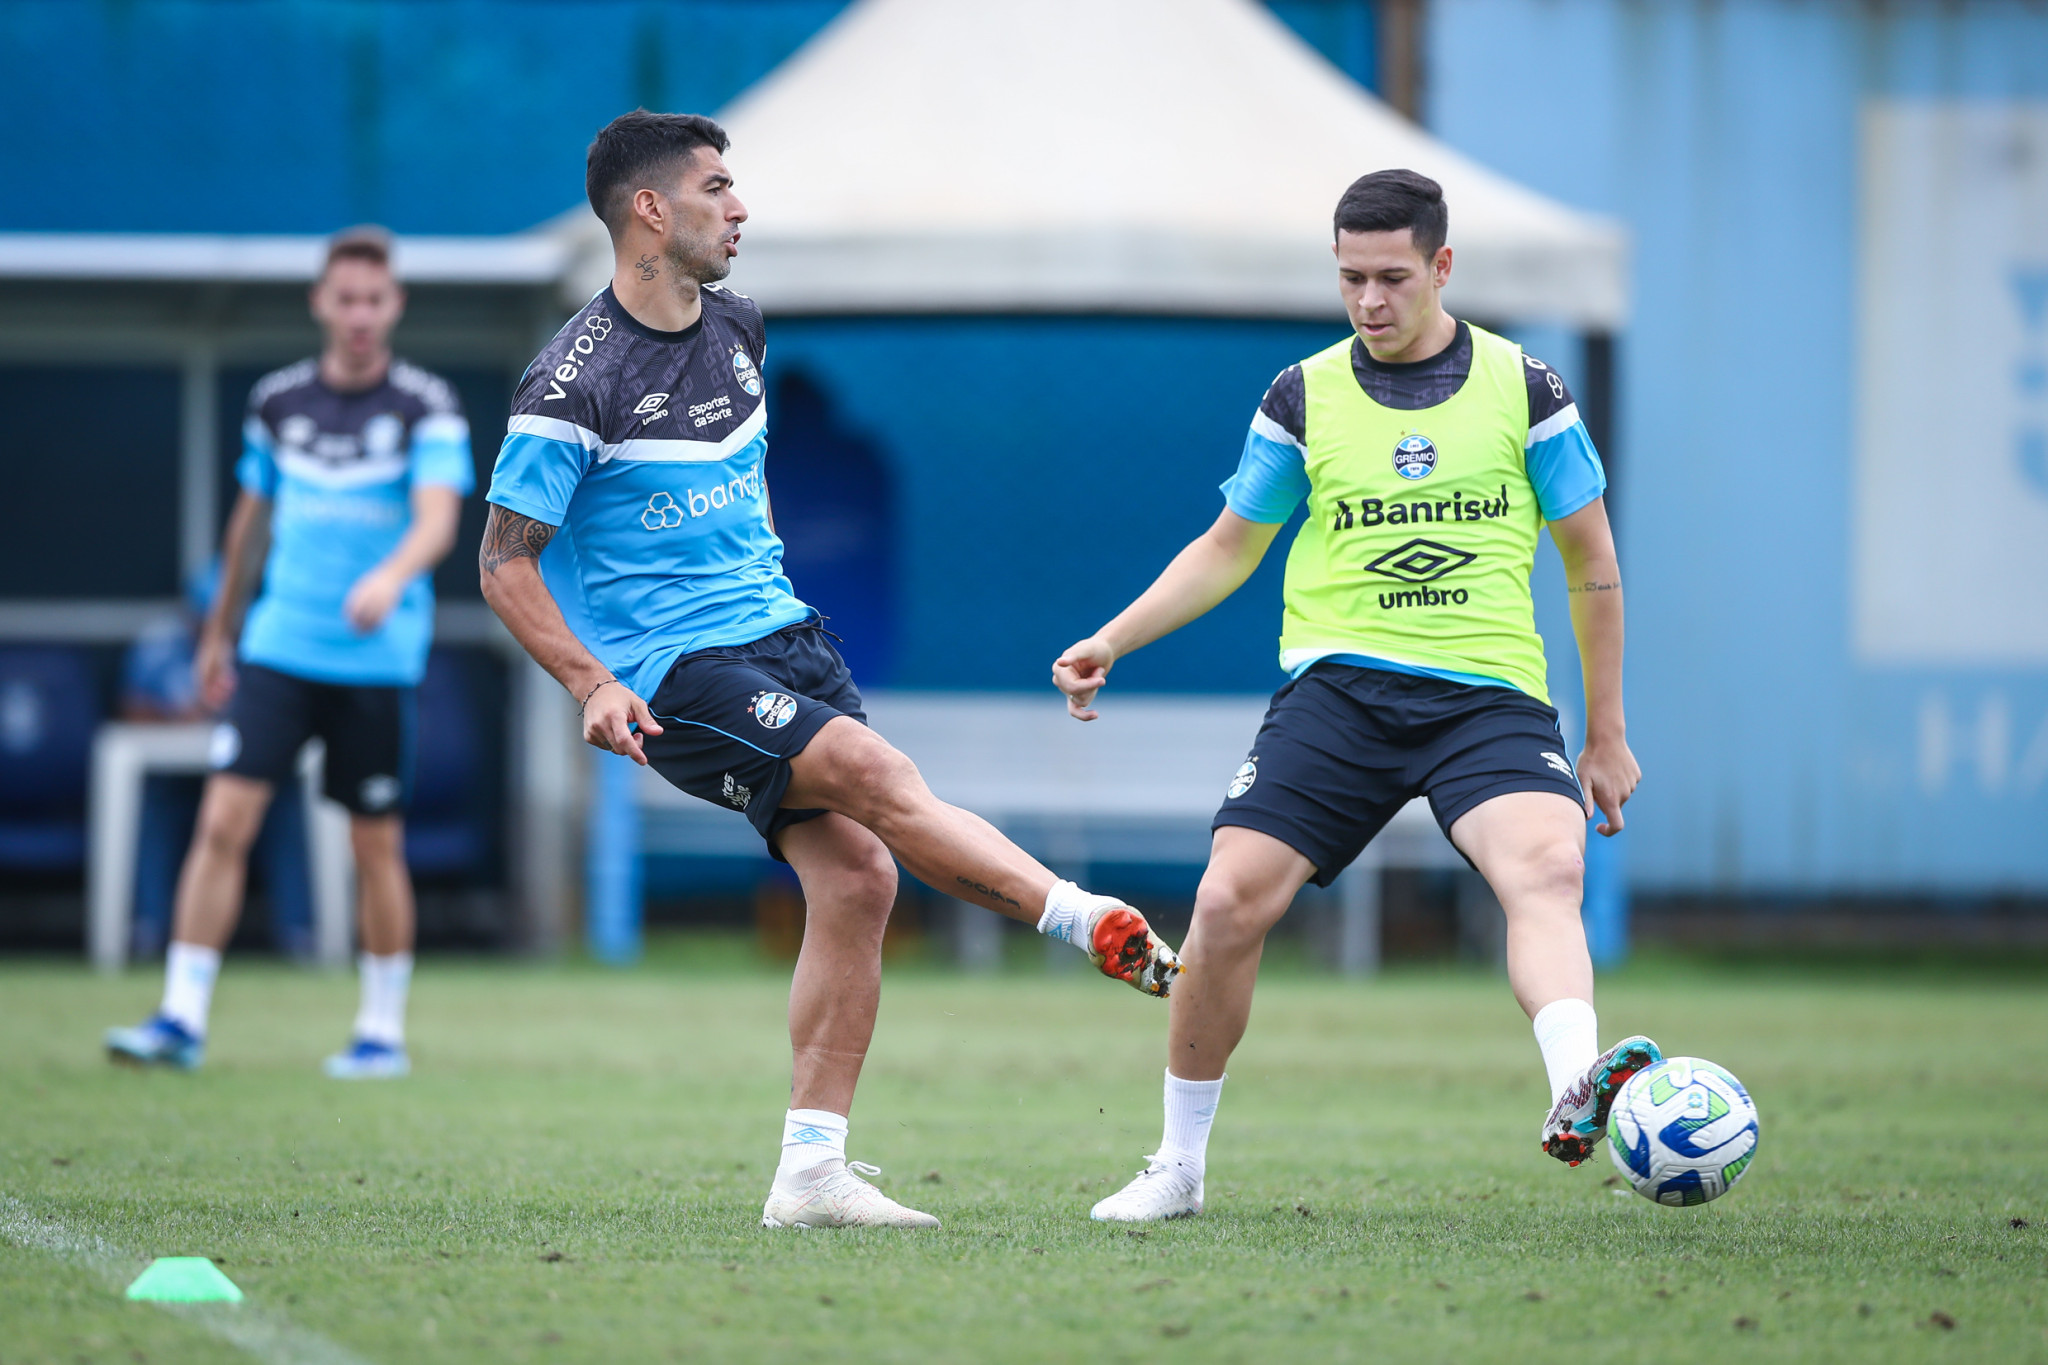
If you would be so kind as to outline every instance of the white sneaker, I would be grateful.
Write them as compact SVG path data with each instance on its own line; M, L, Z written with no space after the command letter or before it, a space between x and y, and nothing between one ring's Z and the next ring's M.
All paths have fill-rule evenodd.
M779 1180L773 1185L763 1211L762 1226L769 1228L827 1228L852 1226L937 1229L941 1224L936 1217L898 1204L862 1177L881 1175L881 1168L861 1162L842 1163L826 1162L798 1177L795 1185L787 1187Z
M1148 1167L1121 1190L1097 1203L1091 1211L1091 1218L1100 1221L1135 1223L1160 1221L1197 1215L1201 1212L1204 1200L1204 1181L1177 1164L1164 1161L1156 1154L1148 1157Z

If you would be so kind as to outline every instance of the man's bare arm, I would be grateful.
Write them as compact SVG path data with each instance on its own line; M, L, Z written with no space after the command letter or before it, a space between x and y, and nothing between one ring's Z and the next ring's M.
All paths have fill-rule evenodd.
M1054 684L1067 694L1070 715L1085 721L1097 717L1091 703L1116 660L1200 617L1234 592L1249 578L1281 529L1281 525L1251 522L1226 508L1211 527L1183 549L1147 590L1093 636L1074 644L1054 663Z
M558 528L494 504L490 506L479 554L480 583L483 596L523 648L577 699L583 709L584 739L595 746L646 762L638 730L650 735L662 732L644 702L613 676L570 630L538 569L538 559Z
M243 489L233 507L223 539L220 582L202 630L195 662L200 700L207 709L216 710L225 705L234 688L233 656L248 605L260 581L268 546L272 504L270 498Z
M1640 770L1628 747L1622 697L1624 623L1621 578L1611 529L1602 499L1597 499L1549 526L1565 570L1572 622L1580 650L1585 687L1586 747L1579 764L1579 775L1589 801L1608 817L1599 832L1610 835L1623 827L1621 809L1640 779Z

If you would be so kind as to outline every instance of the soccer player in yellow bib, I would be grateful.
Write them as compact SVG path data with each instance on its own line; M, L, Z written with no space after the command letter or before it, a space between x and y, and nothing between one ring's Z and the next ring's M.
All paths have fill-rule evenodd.
M1361 177L1341 197L1334 219L1338 286L1356 335L1282 372L1260 405L1220 515L1124 612L1059 657L1052 673L1076 719L1095 720L1094 701L1118 659L1199 617L1243 584L1304 498L1309 512L1287 558L1280 660L1291 679L1276 694L1247 759L1228 782L1171 1005L1164 1136L1146 1171L1093 1209L1097 1220L1145 1222L1201 1211L1206 1150L1229 1056L1245 1032L1264 938L1306 881L1327 887L1408 799L1425 794L1448 838L1490 883L1506 912L1509 983L1532 1021L1554 1098L1539 1135L1547 1153L1576 1166L1598 1144L1619 1085L1661 1055L1640 1035L1600 1050L1580 907L1587 821L1600 811L1602 835L1614 834L1641 772L1626 743L1622 701L1623 596L1598 458L1561 376L1517 346L1447 314L1439 297L1452 272L1447 206L1436 181L1395 169ZM1548 699L1528 580L1539 531L1547 522L1564 564L1586 683L1587 746L1573 766Z

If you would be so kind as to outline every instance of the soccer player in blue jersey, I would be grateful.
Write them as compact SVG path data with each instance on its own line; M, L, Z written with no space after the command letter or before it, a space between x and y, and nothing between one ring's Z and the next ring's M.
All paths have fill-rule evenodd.
M325 740L325 791L348 809L359 896L361 1002L350 1046L326 1060L328 1075L346 1079L394 1077L409 1071L403 1019L412 969L414 901L403 849L403 819L410 783L414 695L430 646L434 600L427 575L454 543L462 499L474 486L467 423L447 382L393 355L388 341L405 307L384 234L364 228L335 238L309 300L326 339L321 354L265 376L251 391L238 477L242 487L224 538L222 585L202 633L197 663L201 698L210 709L227 708L217 728L195 836L181 874L162 1006L144 1025L109 1031L105 1043L114 1061L191 1068L201 1063L219 962L241 911L249 850L279 785L291 783L300 747L315 735ZM262 591L243 621L244 607L259 580Z
M795 1069L780 1161L762 1217L765 1226L935 1226L937 1220L889 1200L846 1161L847 1117L878 1010L881 938L897 889L896 858L928 884L1032 925L1081 949L1106 973L1155 996L1165 996L1179 965L1134 909L1059 880L977 817L935 799L909 760L866 728L859 693L821 623L783 575L765 479L764 325L757 306L716 284L728 274L746 216L723 158L728 138L709 118L633 112L606 126L589 147L586 192L615 246L614 279L543 350L521 383L488 496L491 505L480 562L484 594L520 642L578 701L586 741L653 767L682 790L745 815L802 882L808 916L789 1006Z

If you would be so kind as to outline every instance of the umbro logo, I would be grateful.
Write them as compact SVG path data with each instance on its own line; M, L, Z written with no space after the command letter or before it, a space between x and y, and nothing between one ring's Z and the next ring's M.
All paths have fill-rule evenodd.
M667 415L666 403L671 395L665 392L653 392L643 397L633 409L633 414L642 417L640 425L645 426L662 417Z
M1366 571L1416 584L1431 582L1471 563L1477 558L1475 554L1417 537L1387 552L1364 566Z

